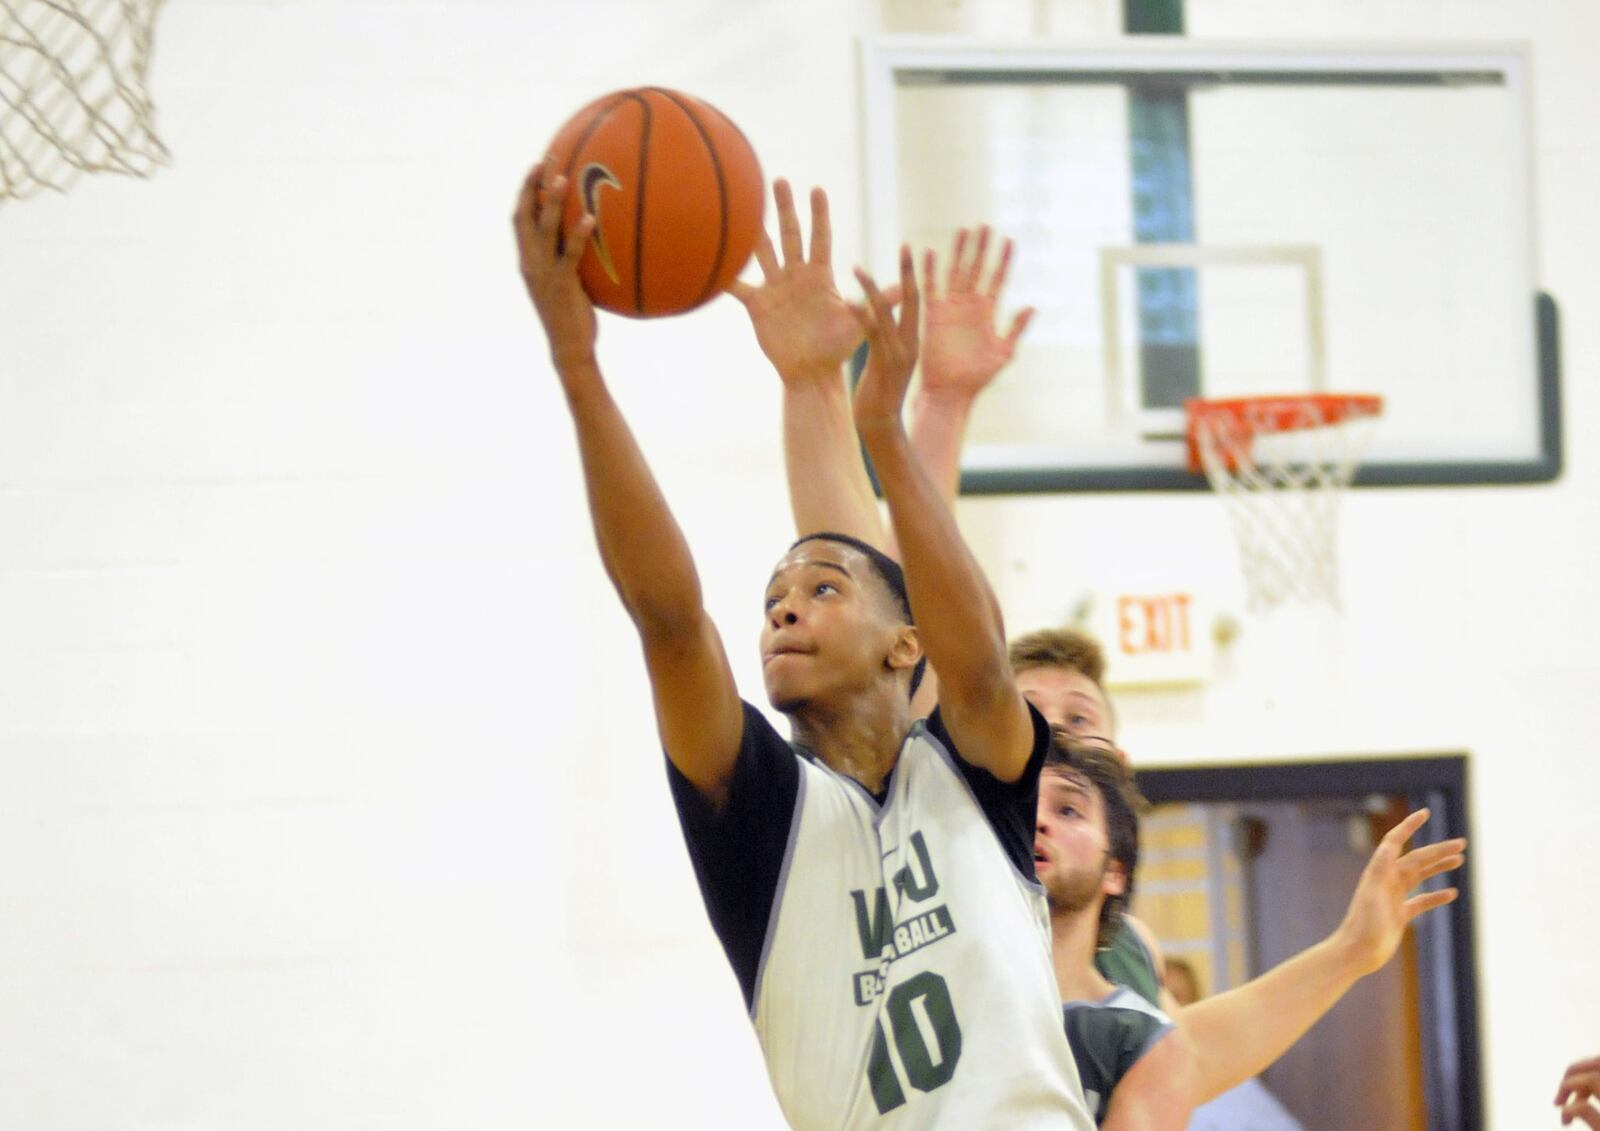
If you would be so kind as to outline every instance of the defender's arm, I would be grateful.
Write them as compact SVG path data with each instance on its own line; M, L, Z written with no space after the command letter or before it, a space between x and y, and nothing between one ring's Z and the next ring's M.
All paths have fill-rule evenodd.
M958 494L960 454L973 404L1015 354L1016 347L1034 312L1030 306L1017 312L1003 333L995 328L996 313L1015 249L1011 239L1003 240L995 268L984 278L991 231L986 225L978 227L975 240L966 228L955 234L942 294L934 287L938 267L933 252L924 252L925 303L927 311L921 383L912 404L911 445L934 481L951 505Z
M1464 861L1465 839L1454 839L1404 852L1404 844L1428 819L1427 809L1413 812L1382 839L1364 871L1342 923L1330 936L1250 982L1181 1009L1174 1018L1196 1052L1198 1076L1197 1102L1205 1102L1257 1075L1283 1054L1361 978L1383 966L1395 953L1410 922L1428 910L1453 902L1458 892L1453 888L1407 896L1422 881L1459 867Z
M876 498L862 462L842 367L862 340L861 329L835 285L831 261L831 225L826 194L818 187L811 192L811 236L808 256L790 185L780 178L773 186L783 262L764 233L755 252L764 279L760 287L737 281L729 290L746 308L762 349L782 380L785 464L797 536L828 530L850 535L878 548L887 538Z
M1141 1056L1116 1085L1112 1091L1101 1131L1182 1131L1188 1125L1194 1104L1194 1059L1180 1031L1170 1031Z

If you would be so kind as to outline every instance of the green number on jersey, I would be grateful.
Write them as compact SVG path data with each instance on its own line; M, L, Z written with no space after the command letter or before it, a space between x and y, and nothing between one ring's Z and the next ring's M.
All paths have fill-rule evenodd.
M963 1043L946 982L939 974L923 971L889 992L886 1008L894 1041L910 1084L922 1092L931 1091L952 1079ZM903 1105L906 1098L889 1057L882 1021L875 1028L868 1066L869 1084L880 1115ZM937 1042L937 1061L925 1040L913 1008L919 1001Z

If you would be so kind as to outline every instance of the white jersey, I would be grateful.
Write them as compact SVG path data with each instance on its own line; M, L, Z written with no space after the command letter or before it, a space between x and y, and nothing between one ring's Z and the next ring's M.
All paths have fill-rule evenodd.
M753 764L736 773L725 821L766 832L768 847L751 849L753 855L773 851L776 816L784 835L775 872L734 874L706 857L740 851L732 838L711 845L679 801L709 911L744 987L775 1091L787 1119L797 1128L1065 1128L1088 1131L1092 1126L1065 1033L1050 957L1047 908L1032 868L1033 803L1047 732L1039 721L1034 756L1021 783L1006 784L957 760L936 714L909 733L880 805L860 784L784 747L799 774L760 817L736 795L752 793ZM748 710L742 763L753 744L762 748L769 776L778 776L782 760ZM758 949L749 929L761 910L767 911Z

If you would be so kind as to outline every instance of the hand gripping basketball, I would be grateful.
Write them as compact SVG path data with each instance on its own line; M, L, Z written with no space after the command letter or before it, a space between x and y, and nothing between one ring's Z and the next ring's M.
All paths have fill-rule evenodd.
M564 204L570 186L564 177L553 173L553 165L548 159L535 166L526 179L514 215L514 229L518 243L521 273L549 340L551 353L558 367L593 356L597 327L593 304L579 283L577 269L594 224L593 217L582 217L563 246L560 234Z

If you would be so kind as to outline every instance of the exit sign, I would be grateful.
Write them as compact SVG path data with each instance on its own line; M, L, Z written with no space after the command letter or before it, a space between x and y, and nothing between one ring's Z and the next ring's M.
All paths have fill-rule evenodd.
M1088 628L1105 649L1107 660L1106 685L1117 686L1203 683L1212 679L1215 657L1214 612L1208 599L1186 590L1143 592L1101 592L1094 595Z

